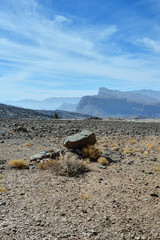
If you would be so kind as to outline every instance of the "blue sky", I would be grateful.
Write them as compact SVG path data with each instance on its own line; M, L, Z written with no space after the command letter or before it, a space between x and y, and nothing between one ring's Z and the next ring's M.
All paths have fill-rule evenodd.
M43 99L48 97L65 96L75 96L92 95L97 93L99 87L105 87L113 89L125 90L146 89L160 90L160 0L48 0L0 0L0 101L9 100L17 100L26 98L39 99Z

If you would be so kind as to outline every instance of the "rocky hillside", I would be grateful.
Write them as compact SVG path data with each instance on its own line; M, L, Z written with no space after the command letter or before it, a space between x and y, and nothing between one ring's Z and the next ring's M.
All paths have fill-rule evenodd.
M33 118L39 118L37 119L44 118L53 118L55 111L48 111L42 110L42 111L27 109L11 106L6 105L4 104L0 104L0 119L16 119ZM57 113L59 118L63 118L67 119L70 118L75 119L79 119L91 117L90 115L83 114L71 112L66 111L56 110L56 114Z

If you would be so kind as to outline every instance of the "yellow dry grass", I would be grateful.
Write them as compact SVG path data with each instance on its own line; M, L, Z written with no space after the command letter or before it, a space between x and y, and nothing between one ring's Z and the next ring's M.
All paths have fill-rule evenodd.
M80 194L80 199L83 200L87 200L92 198L92 195L90 194Z
M31 143L27 142L28 143L24 143L23 147L24 145L24 147L31 146Z
M125 153L123 154L131 154L131 150L127 147L129 146L126 146L123 152Z
M154 166L153 165L152 170L156 171L160 171L160 166Z
M7 188L5 187L0 187L0 193L6 192L7 190Z
M130 138L129 143L134 144L136 143L136 140L135 139L131 139Z
M100 159L99 157L97 161L100 165L101 164L109 165L109 161L104 157L100 157Z
M83 148L82 151L82 153L83 157L88 158L92 160L95 160L100 157L101 153L99 149L92 145L88 145L88 146Z
M26 168L28 166L28 162L26 160L22 159L12 159L14 160L10 160L8 164L10 166L16 168Z

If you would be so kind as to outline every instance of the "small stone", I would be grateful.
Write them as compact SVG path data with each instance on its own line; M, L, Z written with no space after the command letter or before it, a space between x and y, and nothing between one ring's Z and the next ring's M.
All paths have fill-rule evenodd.
M105 169L107 168L107 166L102 164L100 164L99 166L98 164L98 168Z

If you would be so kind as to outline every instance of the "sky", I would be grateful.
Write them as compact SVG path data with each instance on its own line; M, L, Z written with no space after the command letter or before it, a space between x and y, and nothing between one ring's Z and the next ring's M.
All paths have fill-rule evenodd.
M63 96L78 97L97 94L99 87L106 87L110 89L118 89L123 91L130 90L149 89L160 90L160 0L54 0L0 0L0 102L7 100L34 99L39 100L51 97L56 97Z

